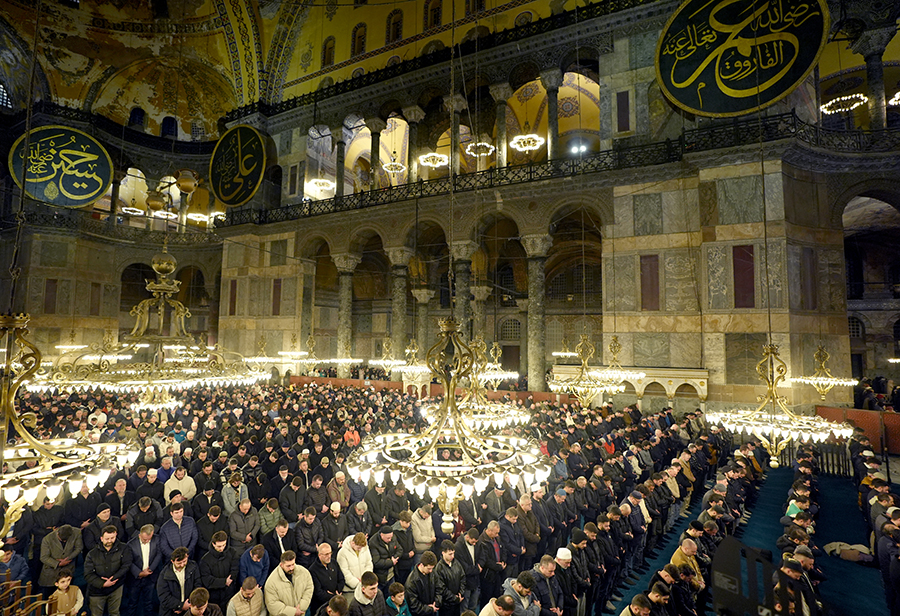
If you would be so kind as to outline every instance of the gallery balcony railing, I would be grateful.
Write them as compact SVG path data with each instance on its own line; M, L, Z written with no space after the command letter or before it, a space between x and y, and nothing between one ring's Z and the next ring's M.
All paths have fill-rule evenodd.
M110 225L108 220L101 220L94 217L94 212L56 208L30 202L26 206L24 212L26 223L29 227L68 231L90 236L139 244L149 244L162 245L165 241L174 246L184 246L217 245L223 240L215 234L202 231L187 230L183 233L153 230L122 224ZM0 219L0 230L16 226L15 214L7 211Z
M319 200L308 199L271 209L256 209L246 206L229 210L225 219L217 222L218 228L246 224L265 224L289 221L332 213L349 211L426 197L445 195L455 192L465 192L551 179L666 164L680 161L687 155L720 149L791 139L811 147L838 153L900 152L900 130L886 130L869 132L832 130L805 123L792 112L758 118L740 119L685 131L678 139L641 145L618 147L577 158L565 158L489 170L417 182Z

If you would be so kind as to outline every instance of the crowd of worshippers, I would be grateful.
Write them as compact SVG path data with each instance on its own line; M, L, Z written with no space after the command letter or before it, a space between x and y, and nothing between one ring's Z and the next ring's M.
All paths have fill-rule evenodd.
M93 487L86 481L22 514L4 539L0 567L58 597L59 613L74 616L89 609L93 616L134 616L156 610L162 616L266 616L394 616L459 616L470 611L488 616L589 616L612 612L622 590L634 585L690 505L703 498L704 511L679 542L671 568L661 573L647 595L651 602L674 595L672 616L697 616L708 583L710 558L720 535L734 532L754 494L762 450L746 444L726 465L724 453L731 450L730 435L706 423L700 410L676 420L670 408L647 416L632 407L620 411L526 401L534 416L528 428L554 463L548 482L526 486L506 478L452 511L453 531L444 533L440 508L401 485L361 485L353 480L343 461L366 434L393 429L413 430L423 426L416 400L400 392L324 386L256 388L203 389L187 394L180 409L171 413L129 412L130 397L114 398L99 394L30 394L22 402L41 418L40 433L88 439L138 439L141 453L132 468L116 470L105 484ZM723 482L704 490L718 468Z
M880 570L888 609L891 616L900 616L900 495L892 492L880 459L876 455L869 440L858 428L849 443L854 479L858 488L858 504L863 515L870 533L870 541L876 563ZM866 559L864 554L860 554L858 558Z

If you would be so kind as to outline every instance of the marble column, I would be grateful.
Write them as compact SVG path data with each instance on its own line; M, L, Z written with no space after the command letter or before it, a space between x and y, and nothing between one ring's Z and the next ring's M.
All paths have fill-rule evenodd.
M127 175L125 171L119 170L118 169L114 171L111 183L111 190L109 215L107 219L107 227L114 227L117 223L118 209L118 205L121 183Z
M545 262L552 243L552 236L545 234L523 235L521 241L527 255L528 287L529 302L528 307L528 372L529 390L534 391L546 391L545 369L546 359L545 355L546 333L544 324L545 314Z
M453 273L454 277L453 292L453 315L460 325L460 331L465 339L469 339L470 298L471 256L478 247L474 241L456 241L451 244L450 249L454 264Z
M370 190L381 188L379 177L379 172L381 168L380 155L380 139L381 133L387 126L386 122L380 118L376 117L365 120L365 122L370 131L371 140L370 153Z
M547 98L548 102L547 107L548 129L546 139L548 161L559 157L559 125L558 102L558 93L563 80L563 74L558 68L554 68L541 72L540 77L542 83L547 93Z
M528 311L529 299L518 299L516 302L518 310L517 317L520 323L520 332L519 375L528 375L528 350L529 346L528 329ZM529 391L531 386L529 381Z
M444 105L447 110L451 112L450 151L450 167L452 177L460 174L460 115L467 107L466 98L459 94L453 94L444 98Z
M425 112L417 105L402 108L403 116L407 121L409 129L407 144L407 183L415 183L418 179L418 130L419 124L425 117Z
M869 30L864 31L860 36L851 46L853 52L862 55L866 63L867 86L869 99L868 103L870 126L870 130L877 130L886 128L886 102L884 78L883 55L896 30L893 24L888 27Z
M337 334L337 358L349 358L352 347L352 312L353 274L356 267L361 261L361 256L353 253L333 254L332 258L339 273L339 285L338 292L339 308ZM340 365L338 369L338 378L348 378L350 373L350 366Z
M413 254L412 250L406 247L388 248L387 254L392 266L392 298L391 337L395 359L405 360L405 350L408 344L407 325L407 302L408 268L409 262ZM400 373L393 374L393 380L401 380Z
M472 329L473 337L481 333L487 339L485 328L485 302L492 292L492 287L485 285L474 285L471 290L473 296L472 305L473 324Z
M496 106L496 168L502 168L507 166L507 137L506 126L507 103L508 99L512 97L513 92L508 82L489 85L489 91L495 102Z
M345 159L345 147L343 123L341 123L331 128L332 144L335 150L335 197L341 197L344 193Z
M424 360L425 354L430 346L430 340L429 303L436 293L433 289L423 288L412 289L412 293L416 299L417 303L417 313L416 340L420 350L420 359Z

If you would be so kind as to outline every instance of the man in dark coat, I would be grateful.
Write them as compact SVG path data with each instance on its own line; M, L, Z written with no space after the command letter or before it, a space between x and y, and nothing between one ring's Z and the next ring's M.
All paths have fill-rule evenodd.
M502 559L502 553L498 537L500 530L499 522L490 521L476 544L476 562L481 568L481 597L486 600L500 595L504 578L503 572L507 564Z
M197 588L201 588L203 584L198 565L188 559L188 552L186 548L180 546L172 552L170 561L164 568L157 581L157 593L160 603L159 616L187 616L186 613L190 608L189 598L192 591ZM176 572L184 577L183 591Z
M372 558L374 572L378 577L379 585L384 593L388 586L394 579L395 573L394 568L402 555L401 547L393 535L393 528L387 525L383 525L376 536L369 542L369 546Z
M280 561L281 555L288 550L297 552L296 539L296 534L290 531L289 526L286 520L282 520L277 523L275 528L264 536L262 543L270 557L270 568L273 569Z
M199 567L203 585L210 593L210 602L218 606L226 605L231 598L238 591L238 570L239 556L234 549L228 546L228 535L223 531L219 531L214 534L210 543L210 548L200 560Z
M147 606L152 610L157 609L156 585L162 563L162 553L153 526L148 524L132 537L128 544L132 554L132 560L128 585L128 597L126 614L138 614L138 606ZM146 561L143 553L146 548Z
M433 571L437 563L437 559L432 551L427 551L422 554L420 561L413 569L409 576L405 585L406 591L406 599L412 616L434 616L437 606L438 608Z
M464 599L460 609L476 611L480 608L480 596L481 574L477 564L475 547L479 536L477 529L471 528L458 538L455 545L455 561L461 565L466 575L465 584Z
M460 563L455 560L455 545L449 540L444 540L441 545L441 558L434 570L433 575L435 579L435 593L440 616L459 616L461 605L463 601L466 587L466 572Z
M327 542L319 544L317 559L308 569L313 581L313 597L310 604L310 612L314 614L333 597L340 596L344 587L344 577L340 567L336 563L332 557L334 548Z
M88 595L92 614L102 614L106 608L111 616L119 616L126 577L132 564L132 553L125 544L118 540L118 531L115 526L109 525L104 528L100 537L100 543L87 553L84 565L84 577L88 587Z
M324 533L321 523L317 517L317 510L313 507L308 507L304 512L303 518L299 521L295 529L295 537L298 550L297 555L297 563L308 568L317 557L317 548L319 544L325 541Z
M503 575L514 578L518 575L520 558L525 554L525 542L523 534L518 524L518 511L514 506L507 509L503 517L499 520L500 526L499 541L500 539L502 558L508 564Z

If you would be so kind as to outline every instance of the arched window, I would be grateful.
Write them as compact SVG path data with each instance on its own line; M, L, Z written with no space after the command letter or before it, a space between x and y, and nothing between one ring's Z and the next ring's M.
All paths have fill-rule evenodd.
M145 111L140 107L136 107L131 110L128 123L128 126L134 128L143 129L145 125L145 121L146 117Z
M501 325L500 334L500 339L506 341L519 341L521 334L521 326L520 321L514 318L506 319Z
M176 117L168 116L163 118L161 126L160 136L167 137L177 138L178 132L177 122Z
M323 44L322 53L322 67L324 68L333 65L335 60L335 40L333 36L326 38Z
M848 325L850 338L861 339L865 339L865 330L863 322L858 318L851 315L848 319Z
M402 39L402 11L399 9L395 9L388 15L386 27L386 44L389 44L398 41Z
M442 14L442 0L430 0L425 4L424 25L424 29L427 30L441 26Z
M0 107L6 108L10 108L12 106L10 97L8 91L4 85L0 83Z
M466 0L466 13L467 15L480 12L485 10L485 0Z
M364 53L366 46L366 26L364 23L360 23L353 29L351 47L351 57L355 57Z

